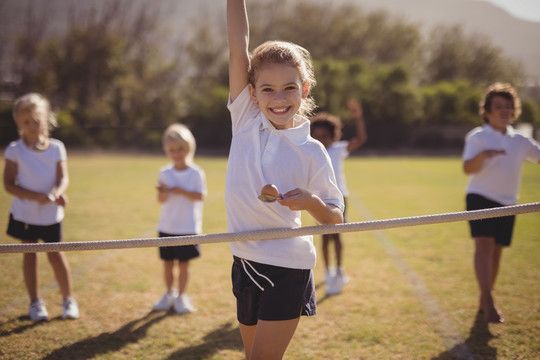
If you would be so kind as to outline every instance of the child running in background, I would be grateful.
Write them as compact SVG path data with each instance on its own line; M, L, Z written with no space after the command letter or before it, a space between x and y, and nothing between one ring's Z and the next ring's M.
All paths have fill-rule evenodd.
M293 228L301 226L300 212L305 209L319 224L334 224L342 222L343 198L335 182L335 176L328 156L321 143L310 137L308 120L303 116L312 110L313 102L309 95L310 89L315 83L310 56L306 50L295 44L278 41L265 42L248 55L249 29L244 0L227 0L230 96L228 105L232 121L232 138L225 185L225 198L229 232L236 232L275 228ZM247 359L281 359L296 329L301 315L314 315L316 311L315 293L312 270L317 259L312 235L262 241L231 242L230 246L234 259L232 269L233 292L237 300L237 316ZM265 203L257 198L264 184L273 184L283 192L277 202Z
M26 243L37 243L40 238L45 242L60 242L62 238L62 223L64 216L64 208L67 202L66 191L69 185L66 149L61 141L49 137L49 129L56 126L56 119L46 98L36 93L29 93L15 100L13 106L13 115L20 137L17 141L10 143L5 152L4 186L7 192L14 196L11 205L7 234ZM64 252L48 252L47 257L52 267L63 298L62 307L62 319L79 319L79 306L72 295L72 285L69 265ZM38 268L38 253L23 253L23 275L30 301L29 316L32 321L48 320L48 311L39 293Z
M516 132L511 126L521 113L521 102L514 88L510 84L496 83L487 89L480 105L480 114L485 125L476 128L467 134L463 155L463 171L470 176L467 188L466 205L469 211L517 204L523 162L527 159L540 164L540 145L535 141ZM469 221L471 235L475 240L474 268L480 292L480 302L479 307L486 321L492 323L503 322L502 313L496 308L492 294L499 268L503 248L511 245L515 216L507 216L495 218Z
M164 151L171 163L161 168L159 173L158 194L158 200L162 205L158 226L159 236L163 237L202 234L202 221L203 199L207 192L204 171L193 162L193 158L196 148L196 142L190 130L182 124L173 124L167 128L163 135L162 141ZM189 276L189 260L200 256L199 245L185 245L181 246L168 246L159 248L160 257L163 261L166 292L160 300L153 305L153 309L157 311L167 311L173 308L178 313L188 313L196 310L186 292ZM178 282L178 292L174 288L174 266L176 260L179 269Z
M348 157L350 153L364 144L367 139L367 134L363 117L363 113L361 103L355 100L350 100L347 104L351 114L355 121L356 127L356 137L348 141L340 141L342 133L342 124L339 117L326 113L319 113L311 118L311 136L321 142L326 149L330 157L335 173L338 186L345 199L345 205L348 194L344 172L344 160ZM325 268L325 282L327 286L326 295L335 295L340 293L344 285L348 282L348 278L345 273L342 261L343 246L341 240L340 233L334 234L326 234L322 236L322 249ZM329 242L334 242L334 247L336 266L335 268L330 266ZM344 221L346 221L346 215L344 212Z

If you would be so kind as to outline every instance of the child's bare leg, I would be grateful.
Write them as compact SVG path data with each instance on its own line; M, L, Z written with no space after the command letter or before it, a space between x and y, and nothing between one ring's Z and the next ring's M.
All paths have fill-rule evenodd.
M477 237L475 240L475 249L474 262L475 272L480 291L480 306L484 313L484 317L487 322L499 323L502 320L498 312L495 307L491 292L492 286L492 262L495 245L494 239L487 237Z
M179 263L179 288L178 292L180 295L184 293L186 291L187 285L189 278L189 265L188 261L182 261L180 262Z
M259 320L258 324L257 324L249 359L254 360L262 359L269 360L281 360L294 334L300 319L299 317L295 319L279 321L265 321Z
M245 351L246 360L249 360L251 352L256 329L257 325L250 326L241 324L239 324L239 326L244 347Z
M164 278L167 291L168 292L173 292L174 273L173 274L174 266L174 260L164 260L163 262Z
M23 253L23 275L25 282L26 288L31 301L35 301L39 298L38 279L38 253Z
M503 246L496 244L495 245L495 246L492 259L492 280L491 278L492 291L495 287L495 284L497 276L499 271L500 263L503 247Z
M328 270L330 264L329 253L328 246L329 248L329 241L331 240L331 236L328 234L324 234L322 237L322 246L323 258L324 262L325 270Z
M342 265L342 244L340 236L340 234L338 233L332 235L334 239L335 251L337 270L338 274Z
M72 287L70 269L65 254L62 252L50 252L46 254L52 267L57 281L64 299L72 295Z

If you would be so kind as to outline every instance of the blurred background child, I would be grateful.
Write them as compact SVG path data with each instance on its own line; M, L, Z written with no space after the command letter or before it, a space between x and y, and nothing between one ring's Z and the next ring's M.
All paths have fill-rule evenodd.
M347 104L352 117L354 118L356 127L356 137L346 141L340 141L342 134L342 124L339 117L326 113L319 113L311 118L311 136L321 142L326 149L330 157L335 173L337 184L345 199L345 205L348 192L344 170L344 160L348 157L351 152L360 147L367 141L367 134L364 121L362 107L360 102L356 100L349 100ZM343 246L340 235L340 233L334 234L325 234L322 238L322 248L325 271L325 282L327 286L326 295L332 295L339 294L342 290L343 286L348 282L348 278L345 273L342 260ZM330 266L329 242L333 242L336 266ZM345 211L344 213L344 221L346 221Z
M480 112L484 125L470 131L466 136L463 154L463 168L465 173L470 176L467 187L466 204L467 210L477 210L516 204L521 180L522 165L525 159L540 164L540 143L515 131L512 125L521 114L521 102L515 89L510 84L496 83L487 89L480 105ZM492 323L503 322L502 313L496 308L492 293L498 273L503 247L510 247L515 220L514 216L469 221L471 237L475 240L474 269L480 292L480 309L486 321Z
M62 223L64 216L64 208L67 202L66 191L69 185L66 148L61 141L49 137L49 129L56 126L56 119L51 110L49 101L38 93L29 93L15 100L13 106L13 116L20 136L18 140L10 143L5 151L4 186L6 191L14 197L11 204L7 234L26 243L36 243L40 239L46 242L60 242L62 238ZM75 319L79 317L78 305L72 294L72 285L69 265L64 252L48 252L47 257L52 267L63 297L62 308L62 319ZM48 320L48 311L39 293L38 270L38 253L23 253L23 275L28 294L30 298L29 316L32 321Z
M203 200L207 192L206 186L205 171L192 162L196 147L196 142L190 130L182 124L173 124L166 129L162 138L164 152L171 161L171 163L161 168L159 173L158 194L158 201L162 204L158 227L160 237L202 234L202 222ZM173 308L178 313L185 313L195 311L190 299L186 292L189 276L189 260L200 256L199 245L186 245L182 246L159 247L160 257L163 261L166 292L159 301L152 306L155 311L167 311ZM175 260L178 264L178 290L174 290L174 268Z

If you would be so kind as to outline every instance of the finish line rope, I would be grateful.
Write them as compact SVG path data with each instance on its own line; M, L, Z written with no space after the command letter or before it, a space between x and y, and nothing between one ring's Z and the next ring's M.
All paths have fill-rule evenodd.
M294 228L279 228L245 232L171 237L97 241L23 244L14 244L0 245L0 253L19 253L94 250L170 246L242 241L267 240L307 235L317 235L337 233L365 231L402 227L481 219L535 212L540 211L540 202L479 210L399 218L383 220L378 220L330 225L324 225Z

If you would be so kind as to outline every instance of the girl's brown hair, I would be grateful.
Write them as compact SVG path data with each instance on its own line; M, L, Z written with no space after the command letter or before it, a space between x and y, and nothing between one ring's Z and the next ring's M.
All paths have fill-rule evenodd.
M521 102L516 90L508 83L496 82L488 87L480 103L479 113L485 123L489 122L485 114L485 113L490 111L492 103L493 98L496 96L500 96L508 100L512 101L513 105L514 113L514 119L518 119L521 114Z
M310 90L316 85L316 81L310 53L302 47L293 43L282 41L268 41L255 48L251 54L250 68L248 73L250 85L255 86L257 72L263 65L268 63L287 64L297 69L302 85L308 84ZM303 100L299 110L299 115L308 116L312 113L316 106L314 100L308 92L308 96Z

